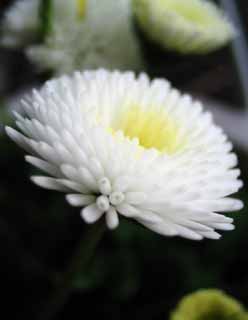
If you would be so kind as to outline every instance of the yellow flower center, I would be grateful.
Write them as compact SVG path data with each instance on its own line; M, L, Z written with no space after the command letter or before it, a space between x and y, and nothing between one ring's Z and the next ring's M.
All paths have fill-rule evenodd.
M76 0L77 2L77 10L79 18L84 18L86 13L87 0ZM72 0L68 0L70 1Z
M185 140L179 137L179 128L174 121L171 120L166 114L164 110L152 108L148 110L145 110L137 106L135 106L121 113L111 130L113 132L120 130L124 133L125 136L131 139L138 138L140 146L147 149L154 148L163 153L172 154L179 150L185 144Z

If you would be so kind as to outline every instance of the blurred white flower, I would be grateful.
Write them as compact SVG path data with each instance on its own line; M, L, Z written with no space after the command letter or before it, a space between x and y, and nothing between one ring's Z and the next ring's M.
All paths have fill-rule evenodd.
M105 214L107 226L114 229L119 224L119 215L134 219L150 229L163 235L172 236L177 235L196 240L204 238L218 239L220 235L214 230L233 230L232 219L219 213L242 209L242 202L228 196L240 189L242 183L238 178L241 171L234 169L237 164L237 157L232 151L232 145L220 128L215 125L210 114L203 111L200 103L170 87L166 80L156 79L152 81L144 74L136 78L132 72L121 73L99 70L80 73L47 82L40 91L35 91L22 102L22 115L15 113L17 125L22 133L7 126L6 130L8 135L31 155L26 157L27 161L45 172L49 176L36 176L31 178L35 183L44 188L66 192L66 198L71 205L82 207L81 214L86 222L93 223Z
M41 1L39 0L16 0L13 5L5 14L2 24L2 34L1 43L3 46L16 48L17 47L24 47L33 43L38 40L40 23L39 19L39 9ZM73 1L63 0L53 0L54 10L54 25L66 24L70 24L74 20L76 20L77 14L77 0Z
M28 56L41 70L46 69L53 70L58 74L68 73L75 70L82 69L91 69L102 67L113 69L117 68L123 70L129 69L138 70L143 70L143 61L138 41L132 28L131 9L130 0L87 0L85 10L85 15L81 17L82 11L78 5L80 0L53 0L54 10L53 27L50 34L45 38L44 43L37 44L32 42L39 37L39 0L19 0L16 5L7 12L3 25L3 35L2 44L9 46L26 46L26 51Z
M117 68L123 70L131 69L136 70L142 69L142 58L139 49L138 41L132 29L130 13L130 2L127 0L103 0L99 1L95 0L89 0L86 14L83 20L79 20L72 24L58 24L54 26L54 30L43 45L32 46L28 51L28 56L40 66L48 68L55 68L58 74L63 74L78 69L92 69L102 67L113 69Z
M235 34L234 28L222 11L213 3L207 0L132 0L135 14L140 27L151 39L159 44L163 47L170 50L176 51L183 54L202 54L210 52L226 44Z

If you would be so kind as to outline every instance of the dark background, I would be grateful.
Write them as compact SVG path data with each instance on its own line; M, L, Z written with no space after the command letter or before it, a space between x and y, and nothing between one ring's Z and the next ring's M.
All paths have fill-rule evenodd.
M246 203L246 208L241 212L230 215L235 218L236 230L223 235L223 239L216 241L205 240L201 242L194 242L183 239L162 237L129 220L122 219L120 226L116 231L106 233L97 250L97 254L88 266L87 270L74 283L75 289L62 309L57 319L71 319L75 317L98 316L111 319L167 319L168 315L182 296L201 288L220 288L240 300L248 309L248 232L248 190L245 186L238 196ZM33 185L28 178L35 170L23 161L24 153L0 131L0 170L1 174L0 187L0 280L2 296L0 304L0 316L6 311L9 319L35 319L51 292L56 274L64 270L81 236L87 228L79 216L79 212L68 205L61 194L43 190ZM225 48L213 54L198 58L194 57L180 57L164 52L150 44L140 35L145 55L149 63L149 75L154 76L164 76L170 79L174 85L184 90L214 98L239 110L244 109L240 88L230 48ZM21 52L0 49L0 96L2 109L7 98L33 83L41 83L47 75L38 75ZM247 151L235 149L239 156L243 178L247 183ZM248 36L248 3L244 0L238 2L245 30ZM1 0L0 9L1 15L10 1Z

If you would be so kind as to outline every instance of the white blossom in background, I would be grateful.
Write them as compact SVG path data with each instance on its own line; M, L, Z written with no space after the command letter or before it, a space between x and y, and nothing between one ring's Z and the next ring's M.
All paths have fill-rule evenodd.
M17 0L16 4L6 13L3 25L3 33L2 44L6 46L26 46L25 49L28 56L37 66L41 70L54 70L56 74L60 74L69 73L75 70L88 69L92 69L102 67L113 69L128 70L126 69L140 70L144 69L143 60L138 41L133 30L131 15L131 7L130 0L90 0L86 1L86 11L84 16L80 18L79 15L78 0L54 0L54 12L55 12L52 30L43 43L36 44L33 40L37 39L39 27L38 11L40 0Z
M236 169L237 157L232 151L232 145L219 127L214 124L211 114L204 112L201 103L193 100L189 95L184 95L172 88L166 80L156 79L151 82L145 73L136 78L133 72L110 72L102 69L97 71L77 72L71 77L66 76L47 82L39 92L35 90L22 101L22 114L15 113L16 121L19 131L9 127L6 128L7 133L14 141L28 152L27 161L41 170L46 174L32 177L32 181L44 188L65 192L67 200L71 205L81 207L81 216L88 223L93 223L105 215L107 225L111 230L119 225L119 215L134 219L153 231L169 236L180 236L196 240L204 238L218 239L220 235L214 230L230 230L234 228L232 218L224 216L222 213L242 209L242 202L229 196L241 189L242 183L239 179L240 171Z
M16 0L12 6L7 11L4 16L2 23L2 33L1 44L6 47L11 47L15 48L22 47L29 45L38 40L39 34L38 35L40 22L39 19L39 12L40 0ZM71 23L76 20L77 14L77 0L67 1L69 0L53 0L54 8L54 24L59 25L62 23L67 24Z
M184 54L204 54L215 50L221 47L231 40L235 34L234 28L222 10L216 6L213 2L206 0L132 0L135 16L140 27L149 38L164 48Z

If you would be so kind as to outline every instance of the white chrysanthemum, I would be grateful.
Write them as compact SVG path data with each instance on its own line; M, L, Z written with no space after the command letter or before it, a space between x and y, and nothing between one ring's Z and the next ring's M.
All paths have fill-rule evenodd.
M237 156L231 152L232 146L220 128L213 123L211 115L203 111L200 103L192 101L190 96L181 94L176 90L171 88L167 81L159 79L151 81L144 73L136 79L132 72L121 73L100 70L81 73L75 73L73 77L65 77L47 82L40 92L36 91L22 102L24 116L16 113L17 125L22 133L7 126L7 134L30 154L26 160L49 175L31 177L35 183L45 188L67 192L66 198L71 205L82 207L81 215L86 222L93 223L104 214L109 228L117 227L119 220L119 214L136 220L151 229L161 234L171 236L178 235L197 240L205 238L219 239L219 234L213 230L233 230L232 219L219 213L237 210L242 207L242 201L227 197L243 185L239 179L240 171L234 168L237 164Z
M235 33L232 25L222 11L212 2L205 0L132 0L136 17L139 24L142 29L151 39L167 49L173 50L185 54L201 54L210 52L222 46L232 39Z
M86 3L85 15L81 18L79 18L80 11L79 0L54 0L54 8L53 27L50 34L46 38L43 44L30 44L26 49L28 57L41 69L49 69L53 70L58 74L62 74L81 69L93 69L101 67L124 70L130 69L137 70L143 69L143 61L138 41L132 28L131 9L130 0L88 0ZM3 42L6 44L11 42L17 45L22 44L26 45L25 36L29 39L37 37L39 22L38 16L39 0L22 0L13 8L7 14L5 21L3 25L5 30ZM15 26L19 20L18 27Z

